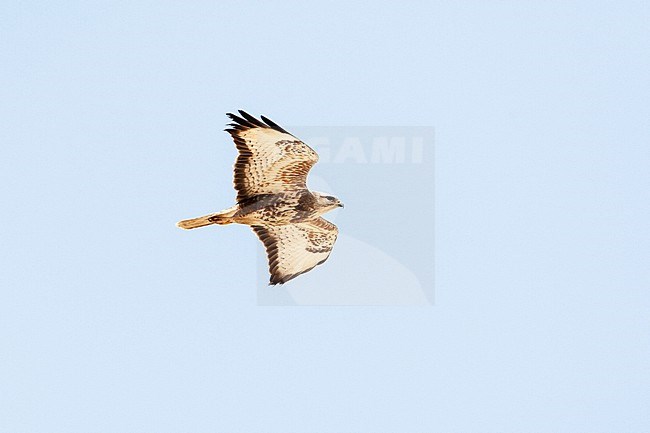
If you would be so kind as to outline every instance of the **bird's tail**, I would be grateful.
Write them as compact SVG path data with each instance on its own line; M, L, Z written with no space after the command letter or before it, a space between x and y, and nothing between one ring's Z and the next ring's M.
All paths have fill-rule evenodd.
M176 225L180 228L187 229L192 229L215 224L224 225L234 223L232 216L233 217L238 207L235 206L226 210L216 213L203 216L196 218L179 221Z

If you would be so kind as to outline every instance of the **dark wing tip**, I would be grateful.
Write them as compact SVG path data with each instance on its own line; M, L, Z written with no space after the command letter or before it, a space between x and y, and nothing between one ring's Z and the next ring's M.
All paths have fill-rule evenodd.
M231 113L225 113L234 123L228 124L235 130L245 130L255 128L270 128L282 133L290 134L289 132L271 120L264 116L261 116L261 121L243 110L238 110L239 115Z
M281 285L282 285L302 274L312 269L308 269L307 271L304 271L288 275L283 276L276 274L271 274L269 284L270 286Z
M234 123L229 125L232 126L236 129L244 129L253 128L256 126L255 125L244 118L238 116L232 113L227 113L227 115Z
M238 111L243 118L248 122L258 127L266 128L267 126L259 120L253 116L242 110L238 110Z
M280 132L289 134L289 133L277 124L266 117L265 116L261 116L262 121L268 125L271 128Z

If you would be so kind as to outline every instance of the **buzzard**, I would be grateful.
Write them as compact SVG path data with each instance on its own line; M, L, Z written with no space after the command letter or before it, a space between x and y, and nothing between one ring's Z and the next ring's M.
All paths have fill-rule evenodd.
M221 212L178 222L177 226L184 229L191 229L214 224L224 225L234 223L249 225L264 245L268 257L270 276L270 285L282 284L326 261L337 238L338 230L335 225L320 216L335 208L344 206L339 199L330 195L308 190L306 183L308 172L318 160L318 154L303 142L264 116L260 120L239 109L240 116L230 113L226 115L233 121L226 130L232 137L239 153L234 166L234 186L237 192L236 205Z

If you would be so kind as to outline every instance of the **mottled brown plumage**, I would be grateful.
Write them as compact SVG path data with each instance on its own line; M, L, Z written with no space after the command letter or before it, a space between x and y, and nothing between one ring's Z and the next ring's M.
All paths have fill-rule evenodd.
M338 227L319 216L332 209L343 205L334 197L308 190L306 183L308 172L318 160L318 156L314 150L279 126L263 116L259 120L240 109L239 116L228 112L228 117L233 121L226 130L231 134L239 153L234 166L234 186L237 192L237 204L222 212L182 221L177 224L181 228L190 229L207 225L236 223L250 225L265 246L269 262L270 284L282 284L311 269L327 260L338 235Z

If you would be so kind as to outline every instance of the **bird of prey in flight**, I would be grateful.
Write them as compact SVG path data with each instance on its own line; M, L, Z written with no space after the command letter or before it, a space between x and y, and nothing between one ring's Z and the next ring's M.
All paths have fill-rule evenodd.
M178 222L177 226L184 229L192 229L214 224L224 225L234 223L249 225L264 245L268 257L270 276L270 285L283 284L323 263L329 256L337 237L338 230L335 225L320 216L335 208L344 206L339 199L330 195L308 190L306 183L308 172L318 160L318 154L303 142L264 116L259 120L240 109L239 115L228 113L228 117L233 121L226 130L232 137L239 153L234 166L234 186L237 192L236 205L220 212Z

